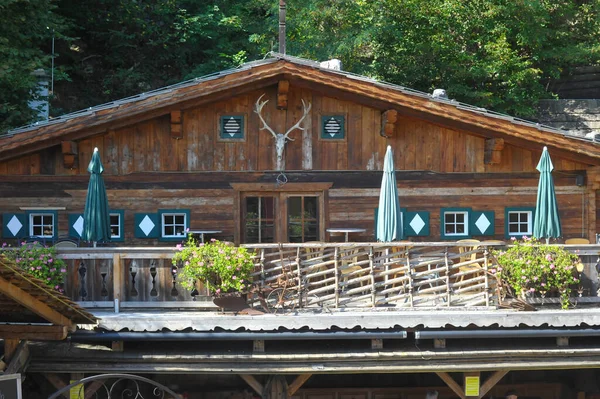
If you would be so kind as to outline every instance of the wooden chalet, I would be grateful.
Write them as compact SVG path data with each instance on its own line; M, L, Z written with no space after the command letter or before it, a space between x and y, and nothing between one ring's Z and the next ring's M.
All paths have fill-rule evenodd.
M600 314L597 310L596 233L600 231L600 144L557 130L439 97L328 68L307 60L276 54L271 58L0 134L0 210L3 241L75 242L79 247L60 249L60 256L70 262L65 294L99 318L98 327L70 332L70 342L35 344L26 372L39 381L42 374L58 375L61 381L29 388L31 397L46 395L77 376L121 372L145 375L179 392L202 398L389 399L422 398L428 388L438 389L441 398L500 397L510 388L530 398L592 398L598 387ZM586 285L580 289L576 310L560 311L553 307L533 313L501 308L497 287L489 274L463 269L473 262L487 270L495 265L489 251L516 236L531 235L539 174L535 168L544 146L550 151L564 238L585 238L593 244L569 247L587 258ZM220 313L200 285L197 296L180 288L171 260L175 244L183 240L188 230L201 237L231 240L256 252L256 280L261 286L270 285L287 266L306 286L306 305L284 315ZM87 167L95 147L100 150L111 213L112 241L93 248L79 241L88 180ZM394 243L374 243L374 225L386 146L393 148L405 241ZM466 249L463 239L479 239L483 245Z

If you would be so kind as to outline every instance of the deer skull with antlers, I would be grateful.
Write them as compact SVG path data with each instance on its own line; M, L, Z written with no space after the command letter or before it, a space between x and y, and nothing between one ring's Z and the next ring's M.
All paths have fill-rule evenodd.
M287 130L285 134L277 133L271 128L268 125L261 114L263 107L267 104L269 100L261 101L261 100L265 94L262 94L258 99L255 105L255 113L257 113L262 123L260 130L266 130L270 132L274 138L277 158L276 166L278 171L283 170L283 153L285 145L287 141L295 141L288 136L294 129L305 130L305 128L300 126L303 121L309 113L311 107L311 103L306 104L302 98L303 114L299 121Z

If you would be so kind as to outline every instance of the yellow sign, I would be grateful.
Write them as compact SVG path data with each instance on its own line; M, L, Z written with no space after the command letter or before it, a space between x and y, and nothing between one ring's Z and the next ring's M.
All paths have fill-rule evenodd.
M69 399L84 399L85 395L84 394L84 388L83 384L80 384L75 386L70 389L70 394ZM71 380L70 383L74 383L75 382L79 380Z
M479 397L480 379L478 376L466 376L465 379L465 396L468 397Z

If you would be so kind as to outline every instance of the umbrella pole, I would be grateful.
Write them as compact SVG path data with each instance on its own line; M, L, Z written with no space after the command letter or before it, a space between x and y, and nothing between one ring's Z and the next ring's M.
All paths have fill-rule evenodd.
M96 248L96 246L97 242L95 241L93 241L93 247Z
M549 245L549 238L546 238L546 245Z

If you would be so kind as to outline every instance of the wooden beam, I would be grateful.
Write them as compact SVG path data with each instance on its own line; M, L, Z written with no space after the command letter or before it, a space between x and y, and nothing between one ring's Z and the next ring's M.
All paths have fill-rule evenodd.
M91 383L87 386L85 388L84 399L91 399L96 397L95 393L96 393L98 389L102 387L105 381L103 380L96 380Z
M183 122L182 113L180 110L170 111L170 123L171 121L170 129L171 137L177 139L183 138L183 128L182 130Z
M448 373L444 372L436 372L436 373L440 379L442 379L450 389L462 399L465 399L465 395L463 389Z
M77 167L78 153L78 146L77 142L73 141L61 141L61 147L63 158L63 166L67 169L71 169Z
M393 135L398 117L398 112L393 109L389 109L381 114L381 126L380 135L384 137L389 138L393 137Z
M20 341L21 340L12 338L13 339L5 339L4 342L4 359L5 363L10 363L10 362L18 347Z
M481 397L485 396L509 371L510 370L499 370L495 372L481 385L480 390L480 397Z
M68 332L65 326L32 325L16 325L0 324L0 338L5 339L25 339L45 341L64 340L67 336Z
M44 373L42 374L57 391L67 386L68 384L64 382L64 381L61 377L56 374L52 373ZM69 392L61 394L63 398L68 399Z
M485 140L484 164L501 164L501 152L504 147L504 139L500 138L489 138Z
M57 311L56 311L24 290L12 284L3 278L0 277L0 293L14 300L23 306L44 319L54 324L67 327L69 331L75 331L77 325L71 320Z
M21 373L24 369L28 362L30 357L30 353L28 345L26 340L22 340L19 344L8 366L4 372L6 374L12 374Z
M239 374L240 377L258 394L262 397L263 395L263 385L256 380L252 375L244 374Z
M289 385L288 390L288 398L293 396L301 387L312 375L313 374L302 374L297 376L295 380Z
M288 94L290 85L288 80L281 80L278 82L277 103L277 108L283 110L287 109L288 105Z

